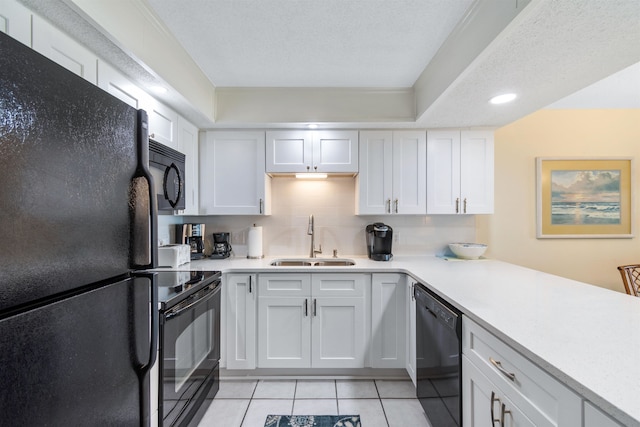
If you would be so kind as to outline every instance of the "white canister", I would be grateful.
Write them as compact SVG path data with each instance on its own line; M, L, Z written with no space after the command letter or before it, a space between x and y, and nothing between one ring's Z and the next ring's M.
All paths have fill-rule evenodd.
M247 258L254 259L263 258L264 256L263 252L262 233L262 227L254 225L249 229L248 238L248 251Z

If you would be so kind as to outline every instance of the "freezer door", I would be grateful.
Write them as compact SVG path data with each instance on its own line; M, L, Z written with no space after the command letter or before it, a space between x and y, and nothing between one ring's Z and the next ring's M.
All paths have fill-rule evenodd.
M0 312L69 291L79 287L121 276L131 269L132 234L131 216L143 212L148 215L152 208L143 206L144 197L137 198L134 213L130 204L131 180L138 175L138 112L128 105L0 32L0 176L0 233L3 243L0 247ZM149 255L136 264L149 265ZM150 233L145 234L147 241L136 244L149 246Z
M151 310L151 280L147 278L135 278L102 287L51 304L0 320L0 383L2 387L0 394L0 424L4 426L134 426L149 425L149 380L145 367L150 361L150 347L156 343L149 334L157 324L151 325L151 312L156 316L157 310Z

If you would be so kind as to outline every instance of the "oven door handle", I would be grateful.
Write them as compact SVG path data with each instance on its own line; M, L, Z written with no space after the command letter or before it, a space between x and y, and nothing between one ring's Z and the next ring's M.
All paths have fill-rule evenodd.
M177 309L173 309L168 311L165 315L165 319L168 320L172 318L180 315L195 306L210 299L220 292L221 287L218 285L213 290L184 307Z

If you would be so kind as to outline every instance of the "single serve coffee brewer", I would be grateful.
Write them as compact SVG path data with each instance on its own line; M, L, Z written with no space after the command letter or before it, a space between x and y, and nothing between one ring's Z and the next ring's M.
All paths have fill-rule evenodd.
M370 259L378 261L389 261L392 257L392 249L393 231L391 227L382 223L367 224L366 231L366 240L368 256Z

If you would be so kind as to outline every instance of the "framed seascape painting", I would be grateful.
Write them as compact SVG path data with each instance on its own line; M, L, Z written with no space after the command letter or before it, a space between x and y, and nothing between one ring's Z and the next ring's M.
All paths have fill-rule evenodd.
M632 158L603 158L597 159L575 158L537 158L537 238L633 238L632 221Z

